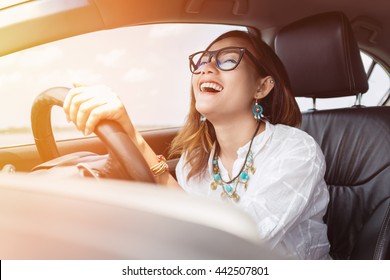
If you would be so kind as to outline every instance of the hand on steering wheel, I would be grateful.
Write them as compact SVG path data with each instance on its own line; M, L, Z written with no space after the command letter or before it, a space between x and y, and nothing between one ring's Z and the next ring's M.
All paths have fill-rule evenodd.
M111 158L117 162L122 167L126 174L127 179L132 180L148 182L155 182L155 179L151 172L149 167L143 156L133 141L123 129L129 130L133 129L129 118L124 116L123 112L116 114L111 111L117 106L126 113L124 107L115 100L110 106L100 100L107 100L114 94L106 92L106 96L93 101L91 97L88 97L91 87L86 92L85 98L80 95L86 87L76 88L72 91L64 87L55 87L47 90L39 95L34 101L31 114L32 128L37 148L41 156L42 160L46 161L59 156L51 125L51 107L54 105L63 106L65 99L70 120L80 124L84 130L95 126L94 132L102 140L109 150ZM104 114L111 118L103 118ZM69 91L72 96L67 97ZM75 103L74 107L72 110L72 103ZM81 106L86 103L90 105ZM79 97L74 100L78 95ZM98 109L99 107L104 109Z
M94 131L97 124L102 120L112 120L118 122L128 134L135 130L130 120L123 104L119 97L106 86L80 86L78 85L74 88L70 89L64 101L63 108L68 120L73 122L77 127L81 131L86 135L88 135Z

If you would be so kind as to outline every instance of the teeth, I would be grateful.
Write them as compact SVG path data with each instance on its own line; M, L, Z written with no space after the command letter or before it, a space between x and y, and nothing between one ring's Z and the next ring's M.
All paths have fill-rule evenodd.
M202 92L205 91L206 88L209 88L214 89L214 90L219 92L223 90L223 89L224 88L219 85L215 83L209 82L205 82L207 83L202 83L200 86L200 88Z

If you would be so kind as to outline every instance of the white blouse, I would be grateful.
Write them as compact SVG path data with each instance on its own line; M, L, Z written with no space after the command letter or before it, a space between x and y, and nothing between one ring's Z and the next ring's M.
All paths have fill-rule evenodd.
M312 137L299 129L284 125L273 125L267 122L265 130L254 138L251 150L254 158L253 166L257 169L254 174L249 174L249 178L246 192L241 184L237 188L237 194L241 197L238 202L229 201L245 211L255 220L260 238L270 246L288 257L303 259L328 259L329 245L327 234L327 227L323 220L329 200L329 194L324 180L325 166L324 157L320 148ZM209 169L202 178L194 177L187 181L189 166L185 164L185 154L181 157L176 169L177 179L180 185L186 192L204 196L214 199L221 200L221 185L215 190L210 189L210 184L213 180L212 159L213 151L209 160ZM243 165L249 146L249 142L237 151L238 157L234 163L232 172L234 176L239 173ZM225 181L229 181L228 173L219 159L218 163L221 176Z

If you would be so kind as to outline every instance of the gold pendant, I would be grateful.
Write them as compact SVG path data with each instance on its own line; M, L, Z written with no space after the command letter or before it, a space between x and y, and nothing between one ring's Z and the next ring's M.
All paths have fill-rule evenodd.
M210 185L210 187L212 190L216 190L218 185L217 184L214 180Z

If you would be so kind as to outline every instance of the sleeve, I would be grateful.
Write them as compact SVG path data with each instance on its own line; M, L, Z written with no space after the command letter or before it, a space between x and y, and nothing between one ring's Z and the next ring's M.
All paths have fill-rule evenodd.
M257 224L260 237L274 247L293 232L293 234L299 234L304 235L307 233L296 233L305 229L305 227L297 227L299 224L315 217L314 222L323 223L322 218L326 210L328 199L328 193L324 180L325 164L323 155L321 150L315 141L308 136L293 143L287 143L291 140L285 139L281 145L283 148L278 149L273 156L268 158L263 170L259 170L256 178L254 190L247 196L244 202L244 210L250 214L255 220Z
M187 169L186 167L185 169L185 159L186 155L187 154L183 153L180 158L177 164L175 169L176 177L178 183L182 189L186 190L185 185L186 187L186 179L188 174Z

